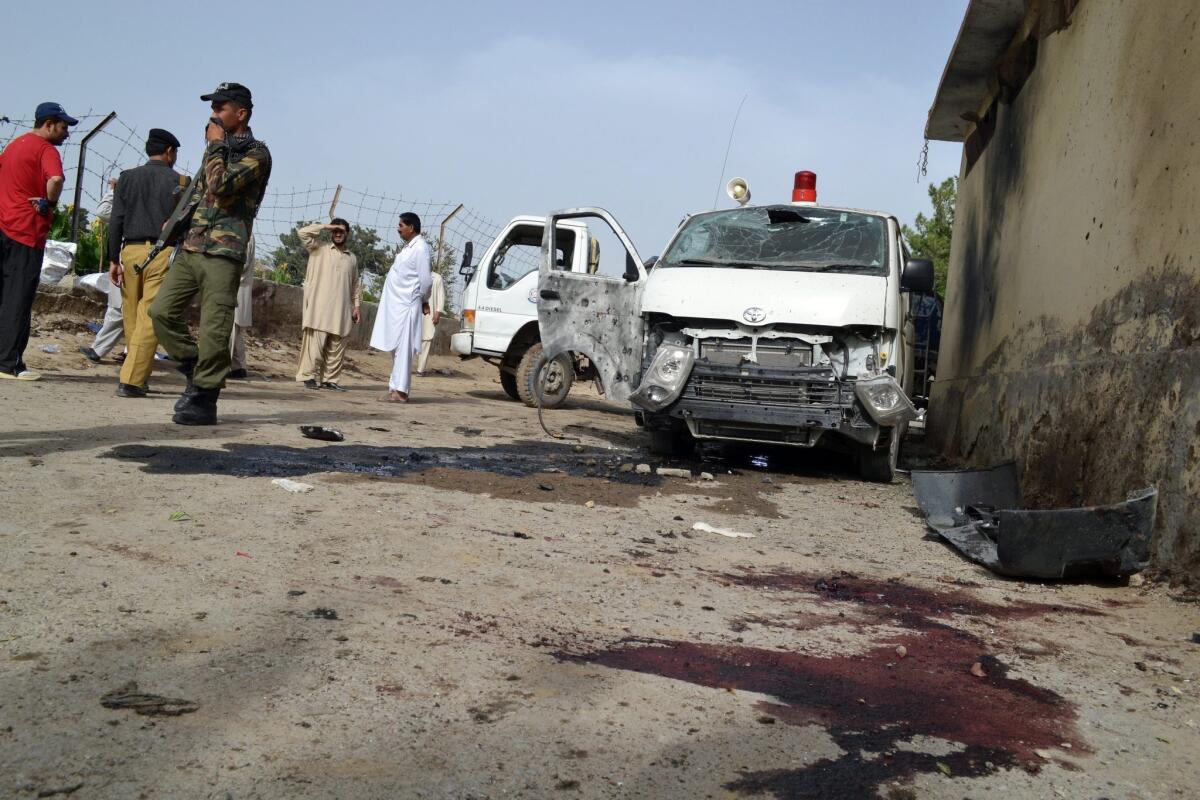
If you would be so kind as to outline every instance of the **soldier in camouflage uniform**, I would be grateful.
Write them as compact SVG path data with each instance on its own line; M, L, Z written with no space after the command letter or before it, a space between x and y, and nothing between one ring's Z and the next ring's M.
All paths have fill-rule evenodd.
M202 172L197 187L199 200L192 222L150 312L157 337L188 379L187 387L175 407L174 423L190 425L215 425L218 395L230 368L230 339L240 279L255 216L264 195L271 170L271 156L265 144L255 139L248 125L252 110L251 91L238 83L221 83L214 92L200 98L211 102L213 114L205 134L207 141ZM195 294L200 293L200 321L198 338L193 341L184 318L185 311Z

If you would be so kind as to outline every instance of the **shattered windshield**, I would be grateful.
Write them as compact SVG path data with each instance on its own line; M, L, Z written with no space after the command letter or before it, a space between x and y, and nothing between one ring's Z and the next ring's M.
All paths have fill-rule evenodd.
M656 267L699 266L849 272L868 274L885 274L887 265L887 224L884 218L867 214L812 207L766 206L731 210L695 216L686 223Z

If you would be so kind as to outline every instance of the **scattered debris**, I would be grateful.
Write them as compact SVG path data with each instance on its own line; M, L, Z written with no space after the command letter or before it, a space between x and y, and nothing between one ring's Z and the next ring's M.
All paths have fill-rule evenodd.
M1015 464L1008 463L990 469L954 471L912 471L914 496L926 517L927 526L968 558L1001 575L1048 579L1077 578L1095 575L1113 577L1130 575L1146 568L1157 505L1157 489L1150 488L1131 493L1126 501L1106 506L1044 510L1023 509Z
M633 470L638 474L651 474L652 471L650 466L647 464L638 464Z
M630 473L634 471L634 465L630 463L623 463L618 467L618 472L624 474Z
M43 789L38 791L37 798L48 798L63 795L70 795L84 786L84 782L80 782L67 786Z
M290 590L287 592L287 596L292 597L296 597L303 596L307 592L304 590Z
M372 426L368 426L366 429L370 431L381 432L390 432L390 429L382 427Z
M661 476L672 477L678 477L688 479L692 477L690 470L675 468L667 468L661 467L657 470L657 474Z
M693 525L693 530L712 533L731 538L755 538L755 534L751 533L738 532L730 530L715 527L703 522L698 522Z
M311 485L285 478L276 478L271 481L272 484L278 486L291 493L307 493L312 491L314 487Z
M970 673L976 677L983 678L987 676L987 674L981 662L974 662L970 668Z
M40 347L40 350L45 353L52 354L56 354L60 352L59 346L55 344L45 344Z
M1192 643L1200 644L1200 632L1192 633L1191 639Z
M595 507L595 501L591 500L589 500L584 503L585 507L591 509Z
M155 716L177 716L198 710L199 706L192 701L139 692L137 682L130 681L118 689L107 693L101 697L101 705L106 708L115 709L131 709L140 715Z
M462 435L462 436L471 438L480 436L483 432L481 429L472 428L464 426L458 426L453 429L453 432Z
M251 554L238 550L235 551L235 556L238 557L252 558Z
M700 480L705 481L714 481L715 479L714 474L707 472L701 472L699 475Z
M904 645L900 645L895 648L895 652L898 658L902 659L906 657L907 653L907 649Z
M344 434L338 430L324 426L310 425L300 425L299 429L303 436L307 438L321 441L340 442L344 441Z
M554 491L554 487L550 484L538 483L538 490L549 492Z
M185 511L175 511L170 514L168 518L171 522L191 521L192 517Z
M322 607L316 607L309 614L314 618L326 620L338 620L339 618L338 613L334 609Z

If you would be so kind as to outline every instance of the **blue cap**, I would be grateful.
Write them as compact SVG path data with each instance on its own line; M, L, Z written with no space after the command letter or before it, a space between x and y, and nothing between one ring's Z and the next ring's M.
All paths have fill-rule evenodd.
M37 106L35 117L35 121L50 118L57 119L67 123L70 126L75 126L79 120L68 115L61 104L54 102L43 102Z

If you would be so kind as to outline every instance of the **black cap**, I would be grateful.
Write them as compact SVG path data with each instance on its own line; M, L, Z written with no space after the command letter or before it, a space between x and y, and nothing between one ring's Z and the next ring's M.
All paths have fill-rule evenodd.
M155 128L150 128L147 138L146 145L157 144L165 146L178 148L181 146L179 140L171 133L165 129Z
M245 108L253 108L250 90L242 84L231 82L221 82L212 93L203 95L199 98L204 101L217 102L233 102Z

